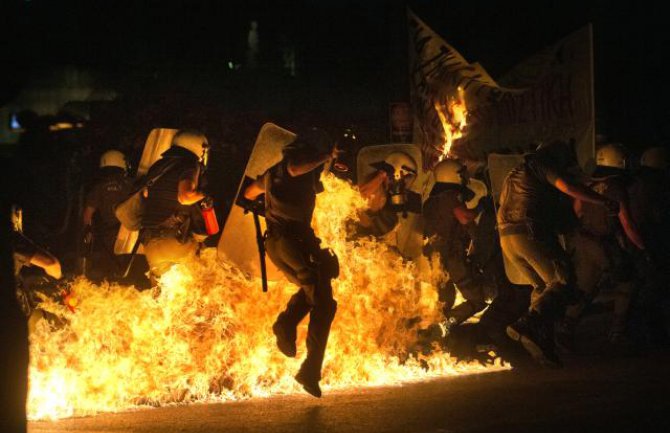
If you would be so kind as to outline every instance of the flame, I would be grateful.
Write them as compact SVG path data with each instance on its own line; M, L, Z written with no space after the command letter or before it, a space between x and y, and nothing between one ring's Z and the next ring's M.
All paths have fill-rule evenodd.
M218 263L214 249L206 249L196 262L175 266L160 279L159 289L144 291L114 284L95 285L83 278L73 281L71 289L77 296L77 311L73 312L56 301L46 300L41 307L62 322L58 327L51 321L41 320L31 335L28 412L31 419L51 419L125 410L141 406L200 401L222 401L303 392L293 379L305 352L306 319L299 327L299 353L296 359L285 358L276 348L270 326L296 288L286 281L272 282L268 293L262 293L259 279L248 279L230 263ZM346 240L346 223L365 203L358 192L348 184L331 176L324 176L326 191L318 197L314 220L318 236L340 256L341 274L332 286L340 306L332 328L325 361L322 384L325 390L378 385L394 385L435 376L475 373L508 368L500 362L487 366L459 363L437 349L429 355L408 355L408 348L415 344L417 327L435 321L439 316L437 294L429 282L435 272L429 265L421 272L415 264L404 261L385 244L367 240Z
M444 131L444 141L439 159L441 161L448 156L454 141L463 137L465 128L467 125L467 119L468 113L465 98L465 93L462 87L458 87L457 96L449 99L443 104L436 100L434 106Z

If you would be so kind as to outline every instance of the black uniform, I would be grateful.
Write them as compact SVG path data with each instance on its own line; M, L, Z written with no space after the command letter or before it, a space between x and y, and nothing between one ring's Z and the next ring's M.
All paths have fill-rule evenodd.
M178 185L181 180L194 178L195 174L199 172L199 160L194 154L180 147L174 146L163 154L161 159L152 165L146 177L152 178L167 169L150 188L145 203L145 209L142 217L143 241L146 257L152 274L159 276L170 268L173 264L183 262L195 257L198 247L198 241L206 238L204 224L198 205L184 205L178 202Z
M465 207L462 191L454 187L445 191L431 194L424 206L425 235L429 238L428 250L437 249L440 253L442 265L449 274L451 285L456 285L466 301L453 308L453 295L440 294L443 301L447 302L445 313L451 324L459 324L488 306L487 301L492 301L491 307L481 321L500 333L504 326L520 314L512 304L518 304L514 298L504 273L501 254L495 229L495 215L493 205L488 197L482 198L478 205L479 221L463 225L455 217L454 210L459 207ZM450 292L449 285L441 290Z
M332 321L335 315L337 304L333 297L330 280L335 276L326 269L325 251L320 248L320 242L310 226L315 204L316 194L321 191L322 187L318 179L321 171L317 169L299 176L293 177L288 173L288 163L300 157L301 150L290 147L284 151L284 159L279 163L268 170L263 176L265 188L265 215L267 223L267 236L265 247L270 258L289 280L301 288L292 296L285 310L278 317L275 326L281 326L293 330L306 315L310 315L307 340L307 356L301 367L300 373L316 381L320 380L323 359Z
M92 264L88 277L95 279L109 277L120 271L114 252L114 247L120 224L114 213L114 207L128 196L132 186L123 169L116 167L103 167L100 172L100 176L90 188L86 196L85 206L95 208L92 227L93 241L90 254Z
M448 272L450 280L447 287L441 288L441 299L447 303L445 314L459 323L486 307L485 296L471 265L467 258L467 252L470 242L470 235L467 227L457 220L454 212L456 208L465 206L462 199L462 191L456 187L437 193L433 192L424 205L424 234L429 240L427 251L439 251L442 267ZM453 302L453 285L457 286L467 301L452 310Z

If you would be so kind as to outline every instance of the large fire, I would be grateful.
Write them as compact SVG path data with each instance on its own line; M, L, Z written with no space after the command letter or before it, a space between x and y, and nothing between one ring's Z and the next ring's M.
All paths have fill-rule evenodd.
M270 284L269 293L262 293L260 280L246 278L233 265L217 262L214 250L205 250L197 262L173 267L160 281L160 290L139 291L132 287L105 284L97 286L82 278L71 285L78 299L77 311L73 313L58 303L47 301L43 307L65 322L58 326L41 321L31 336L30 387L28 409L31 420L89 415L105 411L118 411L145 405L162 405L177 402L232 400L251 397L265 397L273 394L303 392L292 378L304 356L304 341L307 320L300 326L298 359L286 359L275 347L270 325L297 287L285 281ZM347 241L346 223L364 203L357 191L345 182L325 176L326 192L319 196L315 218L318 235L340 256L341 276L334 284L334 293L340 305L329 341L322 381L325 391L357 386L390 385L437 376L473 373L508 368L503 365L458 364L445 353L436 350L429 355L407 355L415 341L417 328L438 319L437 295L429 282L432 277L430 268L420 273L414 264L402 260L385 244L367 240Z
M468 113L465 98L465 91L459 86L456 97L449 98L444 104L436 100L434 106L444 131L444 141L442 145L441 154L438 161L441 161L448 156L454 141L463 137L465 128L467 125L467 117Z

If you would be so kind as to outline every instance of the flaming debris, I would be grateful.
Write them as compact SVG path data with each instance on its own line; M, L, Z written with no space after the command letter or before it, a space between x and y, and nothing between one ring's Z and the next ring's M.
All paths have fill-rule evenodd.
M468 113L465 101L465 94L463 88L458 87L457 97L452 98L448 98L446 102L443 104L436 100L434 106L444 131L444 142L442 145L442 152L438 160L441 161L448 156L454 141L463 137L465 127L467 126L467 117Z
M297 359L286 359L275 347L271 325L295 287L285 281L270 284L269 293L263 293L258 279L248 279L229 263L217 263L214 250L205 250L198 262L173 267L160 281L160 290L139 292L135 288L109 284L95 285L82 278L71 284L79 302L75 314L57 302L46 301L43 307L65 323L58 326L41 320L31 337L30 386L28 409L31 419L60 418L123 410L143 405L160 405L178 402L235 400L250 397L265 397L273 394L303 392L293 379L304 353L305 321L299 328L299 351ZM346 222L364 203L359 194L346 183L331 176L324 176L326 192L319 196L315 218L318 235L340 256L341 276L333 285L340 307L334 322L325 360L323 385L327 390L356 386L389 385L436 376L474 373L507 367L498 364L491 366L458 364L446 354L436 351L428 356L408 356L407 349L415 342L416 328L439 317L435 290L421 280L414 264L403 261L384 244L368 240L346 241Z

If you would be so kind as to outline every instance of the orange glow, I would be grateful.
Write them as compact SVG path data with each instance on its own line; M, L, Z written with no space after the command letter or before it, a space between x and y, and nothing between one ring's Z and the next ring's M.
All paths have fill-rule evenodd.
M140 406L199 401L222 401L303 392L293 379L303 357L307 319L299 326L297 359L285 358L276 348L270 326L297 287L285 281L271 282L268 293L262 293L259 279L248 279L231 264L217 262L215 250L207 249L197 262L175 266L161 278L159 290L139 291L132 287L106 284L96 285L82 278L73 281L71 289L77 296L77 310L75 314L57 301L46 301L42 308L68 321L59 329L41 320L31 336L29 415L31 419L50 419L126 410ZM327 350L322 384L325 391L360 386L393 385L439 376L477 373L508 368L500 363L488 366L459 363L438 350L429 355L408 356L407 351L415 342L417 327L436 322L440 316L436 291L430 283L436 270L429 264L420 272L415 264L404 261L385 244L370 240L346 241L346 223L365 203L357 191L348 184L331 176L324 176L326 191L318 197L315 224L318 235L340 256L341 276L332 284L339 306Z
M448 157L452 146L455 141L463 137L465 128L467 125L467 119L468 113L465 98L464 90L459 86L456 98L447 98L444 104L436 100L434 106L444 131L443 140L439 162Z

